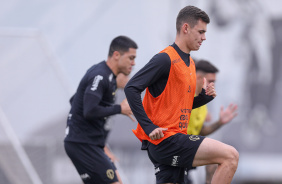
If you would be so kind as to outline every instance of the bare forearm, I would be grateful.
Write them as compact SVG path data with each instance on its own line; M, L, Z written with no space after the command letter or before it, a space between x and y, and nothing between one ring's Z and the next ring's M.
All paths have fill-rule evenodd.
M205 136L206 136L212 133L221 127L221 125L222 125L220 121L217 121L215 122L210 125L203 125L202 129L200 133L200 135Z

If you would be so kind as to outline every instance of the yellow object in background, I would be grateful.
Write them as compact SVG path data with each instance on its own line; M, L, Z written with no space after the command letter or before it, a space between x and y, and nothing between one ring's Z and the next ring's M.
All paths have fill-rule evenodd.
M207 105L204 105L202 106L192 110L188 126L187 130L187 134L194 135L199 135L206 118L208 112L207 107Z

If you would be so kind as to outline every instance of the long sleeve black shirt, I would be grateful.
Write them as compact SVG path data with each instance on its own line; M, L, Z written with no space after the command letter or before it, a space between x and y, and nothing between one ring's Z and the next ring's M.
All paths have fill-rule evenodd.
M119 104L115 104L115 92L117 88L116 77L111 70L107 65L105 61L103 61L91 67L86 73L82 79L74 96L70 100L71 104L71 108L67 122L67 127L65 141L84 143L92 144L97 146L104 147L109 131L107 124L108 117L117 114L121 113L121 107Z

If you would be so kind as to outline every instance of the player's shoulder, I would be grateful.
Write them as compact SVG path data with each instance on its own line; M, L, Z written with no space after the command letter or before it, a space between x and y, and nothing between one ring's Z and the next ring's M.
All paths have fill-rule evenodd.
M99 63L94 65L89 68L86 75L88 75L88 78L95 78L96 76L100 76L100 78L105 78L111 75L112 73L112 72L106 64L106 63L107 62L103 61Z
M170 65L171 61L170 62L170 58L168 54L164 52L160 53L156 53L158 54L154 55L150 61L152 64L157 64L166 65Z
M87 71L82 80L88 84L92 84L92 83L96 85L100 84L105 85L107 86L109 82L113 77L113 73L112 72L106 64L105 61L100 62L90 67Z

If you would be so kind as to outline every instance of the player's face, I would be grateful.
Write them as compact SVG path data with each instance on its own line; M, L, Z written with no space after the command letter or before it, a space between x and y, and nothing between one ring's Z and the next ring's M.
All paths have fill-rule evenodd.
M200 47L203 41L207 39L206 38L205 34L207 30L207 23L206 23L200 19L196 25L192 28L191 27L188 36L189 38L187 43L190 51L195 50L199 50Z
M204 82L204 76L202 74L196 73L196 78L197 76L196 80L197 78L196 83L196 89L195 93L198 95L202 90Z
M129 75L131 73L132 69L135 64L136 53L136 49L132 48L130 48L129 51L122 54L119 59L119 69L120 73L123 73L125 75Z
M207 73L206 72L205 77L207 81L207 85L213 82L214 84L216 81L216 74L214 73Z

